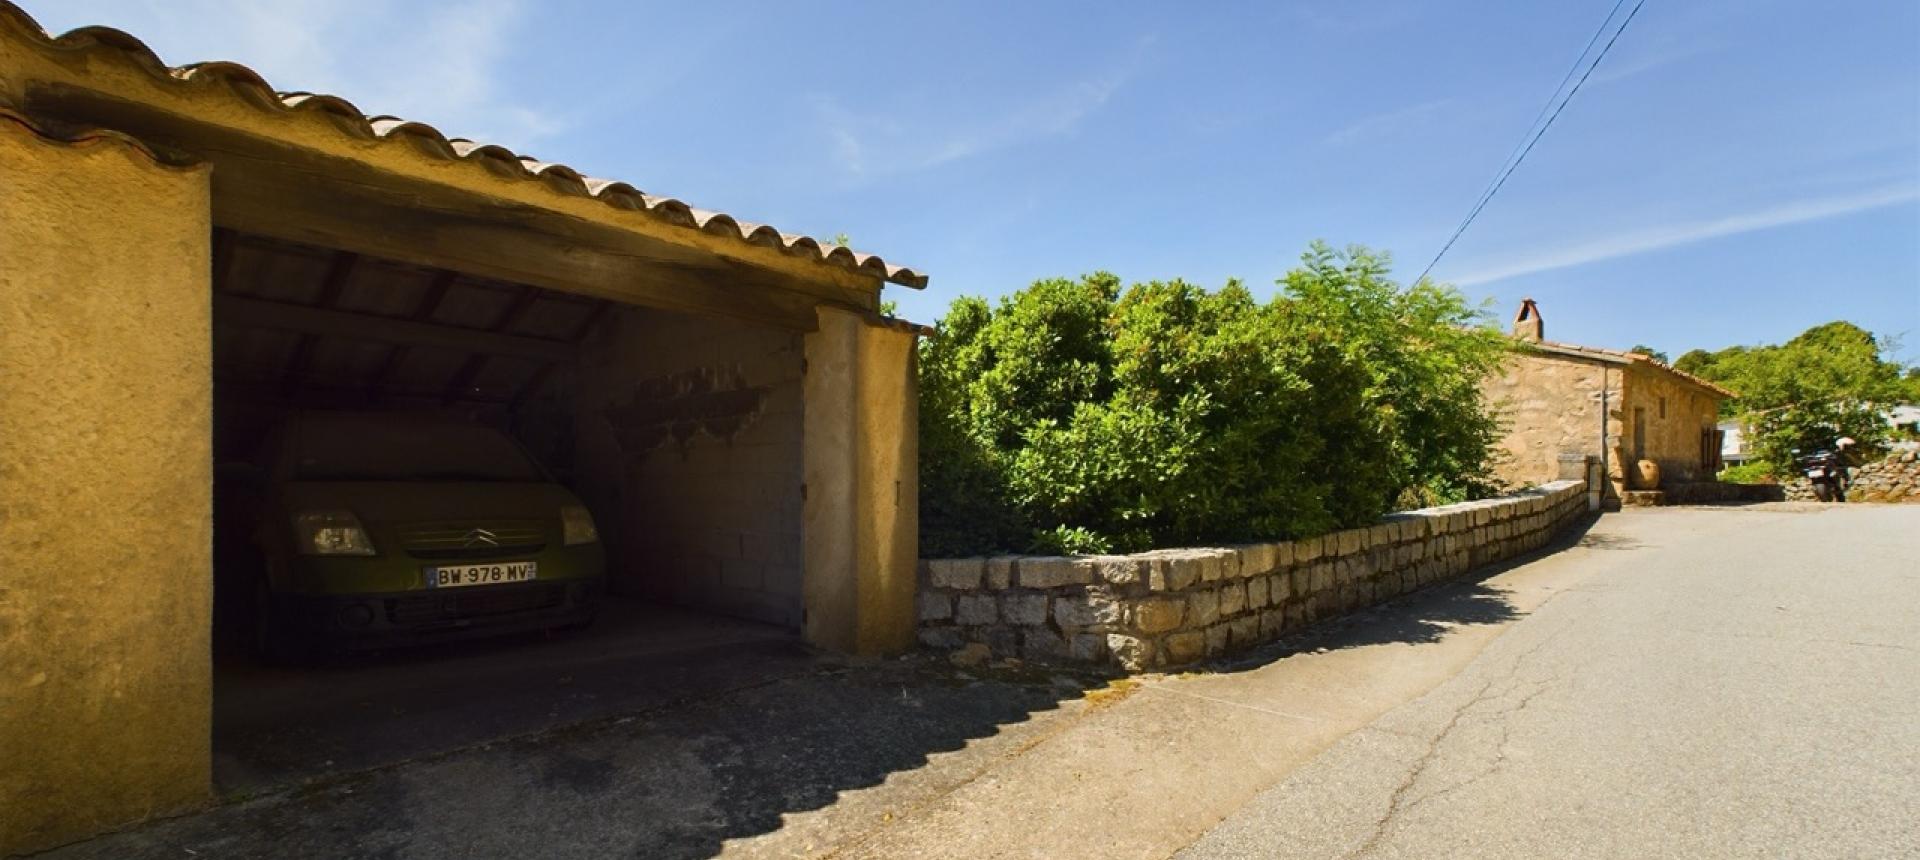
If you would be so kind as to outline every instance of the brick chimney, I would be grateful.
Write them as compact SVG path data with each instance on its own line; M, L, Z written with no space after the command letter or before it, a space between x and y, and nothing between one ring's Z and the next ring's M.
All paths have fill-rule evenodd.
M1542 341L1544 336L1543 325L1538 306L1533 299L1525 297L1513 321L1512 328L1513 337L1526 342L1538 343Z

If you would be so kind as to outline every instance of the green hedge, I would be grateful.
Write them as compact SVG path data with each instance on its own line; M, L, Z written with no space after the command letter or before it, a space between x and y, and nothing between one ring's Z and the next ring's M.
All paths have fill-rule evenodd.
M1484 494L1496 424L1480 397L1480 380L1500 362L1504 341L1454 289L1423 282L1403 290L1385 278L1389 259L1357 246L1340 253L1316 242L1271 301L1261 302L1236 281L1215 292L1178 281L1123 286L1111 274L1041 281L992 305L977 297L958 298L921 348L922 553L930 557L1000 552L1102 552L1301 536L1370 522L1397 505L1415 506Z

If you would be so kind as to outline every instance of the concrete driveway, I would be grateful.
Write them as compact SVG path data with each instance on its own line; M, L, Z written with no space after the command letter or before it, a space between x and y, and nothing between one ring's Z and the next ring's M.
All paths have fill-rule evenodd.
M395 857L1094 857L1594 856L1896 856L1920 851L1908 810L1920 801L1920 664L1920 508L1779 506L1652 510L1610 515L1549 551L1478 580L1434 589L1207 671L1126 681L1022 668L963 670L923 658L862 665L817 657L750 684L356 774L335 776L63 849L56 857L390 856Z
M586 631L525 634L329 658L303 667L265 666L243 653L216 654L214 739L216 791L224 797L246 796L518 737L697 700L817 670L817 658L790 632L772 626L611 596L604 603L598 623Z

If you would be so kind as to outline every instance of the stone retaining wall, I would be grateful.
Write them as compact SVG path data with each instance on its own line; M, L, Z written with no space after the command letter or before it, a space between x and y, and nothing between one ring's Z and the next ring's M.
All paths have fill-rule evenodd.
M1377 525L1293 541L1228 547L1161 550L1124 556L1012 557L923 560L917 600L920 642L933 649L984 651L991 657L1107 665L1134 672L1171 667L1265 643L1311 623L1363 608L1539 547L1587 511L1586 481L1558 481L1507 497L1393 514Z
M1920 455L1913 451L1904 451L1855 469L1847 495L1849 502L1920 502ZM1783 485L1788 500L1807 501L1815 499L1812 488L1803 477Z

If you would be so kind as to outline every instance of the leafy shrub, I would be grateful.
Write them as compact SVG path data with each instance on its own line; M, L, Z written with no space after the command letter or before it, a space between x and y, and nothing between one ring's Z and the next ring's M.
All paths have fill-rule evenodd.
M1753 461L1742 464L1727 466L1718 474L1717 479L1721 482L1747 484L1777 482L1776 470L1772 464L1762 461Z
M1403 291L1385 278L1389 260L1357 246L1341 254L1316 243L1283 282L1281 295L1263 304L1237 281L1213 292L1177 280L1124 287L1110 274L1041 281L992 305L975 297L958 298L921 349L922 550L932 556L1008 551L1103 552L1308 535L1373 521L1399 500L1446 501L1483 493L1496 423L1480 399L1479 381L1500 361L1502 342L1455 291L1425 282Z

